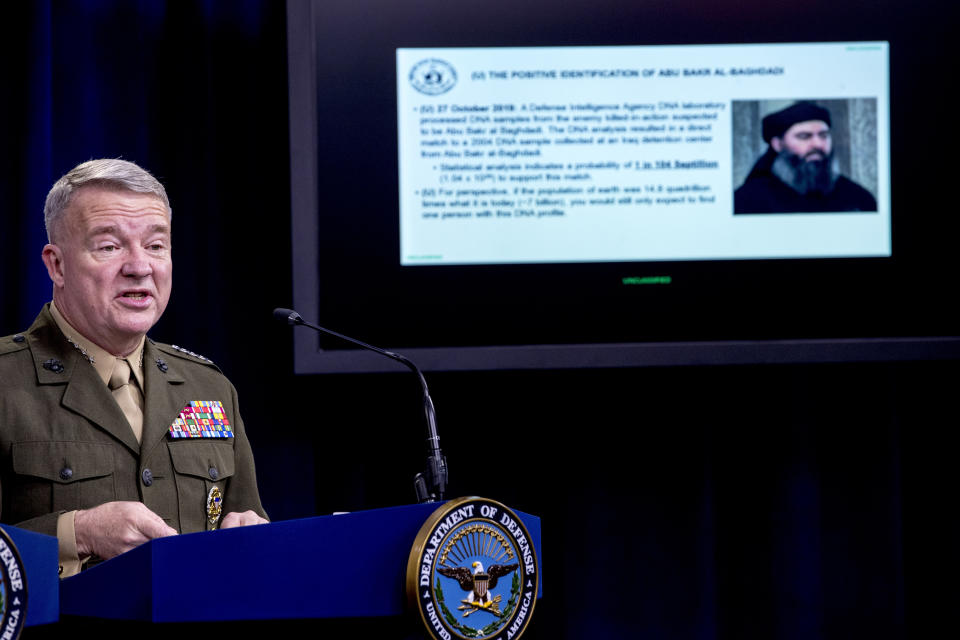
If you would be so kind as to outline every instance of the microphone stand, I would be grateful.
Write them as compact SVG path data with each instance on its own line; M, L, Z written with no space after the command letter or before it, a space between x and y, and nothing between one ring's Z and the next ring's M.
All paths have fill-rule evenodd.
M292 326L302 325L388 357L403 364L416 374L422 387L423 401L428 433L427 444L428 448L427 469L415 476L414 485L418 502L423 503L443 500L448 474L446 459L440 448L433 402L429 394L427 383L422 373L414 363L403 355L388 351L303 320L299 313L290 309L276 308L273 313L275 318Z

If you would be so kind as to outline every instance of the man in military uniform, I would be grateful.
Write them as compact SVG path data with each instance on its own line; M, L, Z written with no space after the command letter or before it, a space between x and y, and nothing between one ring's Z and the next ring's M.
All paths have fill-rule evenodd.
M875 197L866 189L840 174L834 159L830 112L825 108L810 102L797 102L789 107L766 116L762 122L762 136L770 146L756 163L747 178L734 194L734 210L736 214L807 213L862 211L877 212Z
M53 284L53 298L26 332L0 339L0 521L58 537L62 577L76 573L87 559L108 559L158 536L267 522L258 494L252 454L238 410L236 390L211 361L183 349L153 342L145 335L162 315L171 294L171 209L163 185L136 164L120 160L93 160L77 166L52 186L44 209L49 242L41 254Z

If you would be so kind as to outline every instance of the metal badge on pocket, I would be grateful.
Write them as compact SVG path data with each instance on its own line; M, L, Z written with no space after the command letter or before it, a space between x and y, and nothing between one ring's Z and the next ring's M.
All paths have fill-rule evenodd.
M220 490L216 485L208 493L206 504L207 515L207 519L210 525L215 528L220 518L222 511L222 494Z

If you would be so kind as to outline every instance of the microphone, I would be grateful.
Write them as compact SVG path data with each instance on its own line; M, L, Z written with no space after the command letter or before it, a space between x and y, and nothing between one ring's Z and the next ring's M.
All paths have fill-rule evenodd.
M292 326L302 325L388 357L403 364L416 374L421 384L428 434L427 443L428 449L427 468L425 472L416 474L414 483L417 497L419 503L431 502L443 499L446 488L448 473L446 459L440 448L436 424L435 410L425 378L419 368L410 360L403 355L385 350L306 321L295 310L283 308L275 308L272 315L279 321Z
M300 314L293 310L282 308L276 308L273 312L274 318L280 321L289 323L291 325L299 324L304 322Z

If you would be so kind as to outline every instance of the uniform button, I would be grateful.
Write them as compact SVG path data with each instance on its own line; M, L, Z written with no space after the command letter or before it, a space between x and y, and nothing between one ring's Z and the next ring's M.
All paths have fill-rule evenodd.
M153 478L151 470L149 468L145 468L142 472L142 481L145 486L151 486L153 482Z
M211 466L208 471L209 475L212 480L217 480L219 476L219 475L218 471L216 467Z
M25 341L25 337L22 334L18 334L12 337L13 341L17 343L21 343Z
M59 477L63 480L69 480L73 477L73 472L71 468L67 467L63 467L59 473Z

